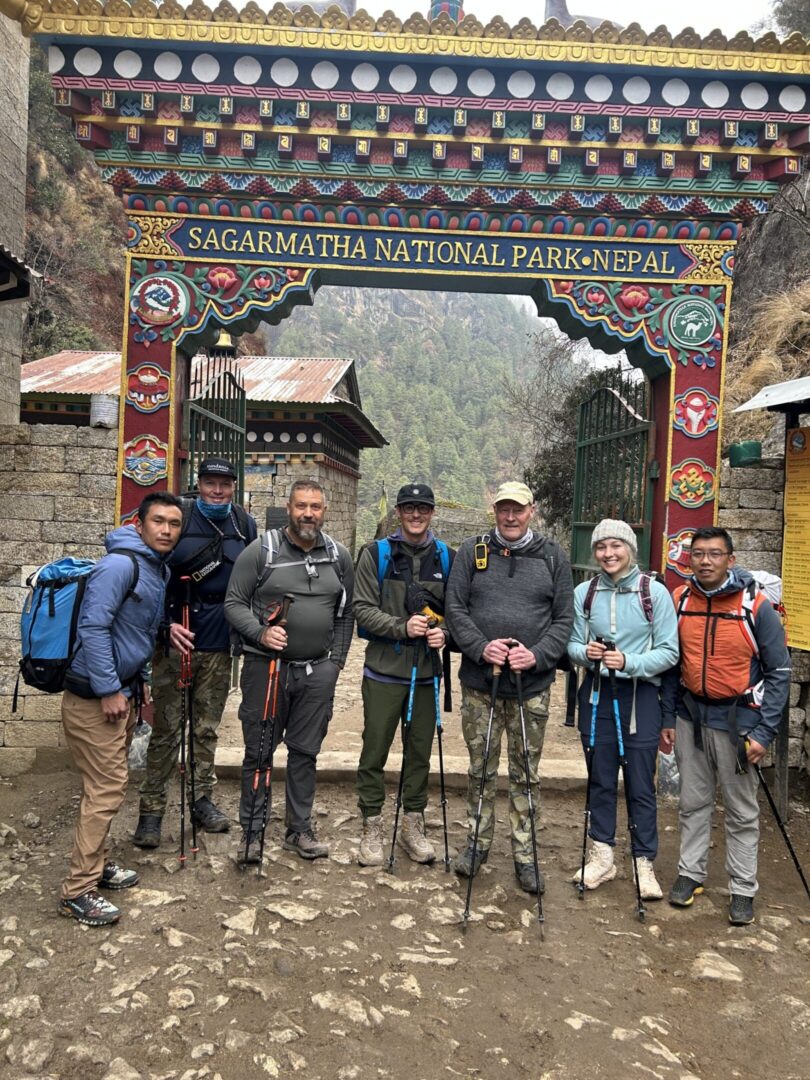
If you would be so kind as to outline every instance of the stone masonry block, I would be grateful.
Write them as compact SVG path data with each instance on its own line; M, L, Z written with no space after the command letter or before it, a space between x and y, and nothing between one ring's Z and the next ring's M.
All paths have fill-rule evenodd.
M792 677L793 681L804 683L810 683L810 652L806 652L801 650L791 649Z
M14 496L13 505L13 515L15 519L23 519L29 521L47 521L52 520L54 511L53 495L29 495L19 494Z
M796 707L789 709L789 736L792 738L800 738L804 736L806 714L804 709Z
M784 466L780 468L763 467L759 468L729 468L727 472L721 475L721 486L724 481L729 486L735 488L767 488L771 490L780 490L784 488Z
M109 507L109 520L111 524L114 517L116 488L116 477L113 473L101 475L90 475L82 473L79 478L78 489L82 496L107 500Z
M775 498L775 504L774 508L779 511L783 511L784 507L784 491L777 491Z
M790 688L789 701L789 706L799 706L802 687L798 682L791 682Z
M117 452L113 450L79 446L73 455L68 451L67 459L80 473L92 475L106 474L111 475L115 474L117 466ZM83 486L80 481L79 488L79 493L84 494Z
M799 738L789 738L788 743L788 768L798 768L802 765L803 751L803 741Z
M739 505L739 490L725 486L721 486L718 495L718 504L721 509L736 509Z
M118 441L118 434L117 430L113 430L84 426L77 429L77 445L80 447L90 447L105 448L110 450L117 451Z
M78 496L70 496L64 497L57 495L54 501L54 517L56 521L73 522L104 522L108 520L109 508L105 500L100 500Z
M30 433L29 426L25 424L9 424L5 425L0 425L0 445L25 445L30 443Z
M34 765L36 758L36 750L32 748L2 747L0 751L0 776L7 777L15 776L29 771Z
M5 481L6 494L35 495L51 495L58 493L62 496L68 496L78 492L79 479L77 473L49 472L40 473L24 471L12 474Z
M719 523L721 527L731 530L771 530L781 532L783 523L781 514L773 510L744 509L731 509L719 511Z
M7 446L0 446L0 471L4 472L13 470L15 466L16 447L5 445Z
M781 553L782 547L782 532L774 530L734 530L734 537L735 549L740 551L744 550L748 551L755 550L769 551Z
M15 470L20 471L53 472L61 472L65 471L66 454L63 446L36 446L31 445L18 447L15 453Z
M0 586L0 612L14 612L19 614L26 595L26 590L12 585Z
M9 640L15 643L15 648L19 635L19 612L8 612L4 613L0 613L0 640Z
M774 490L758 489L747 489L739 489L739 508L771 509L775 508L777 494Z
M104 538L109 528L110 522L77 522L70 524L69 531L70 541L75 544L86 543L92 545L98 545L103 544ZM59 521L42 523L42 539L56 543L64 541L66 537L66 523ZM3 529L0 525L0 535Z
M0 566L31 564L35 567L44 563L52 561L54 557L54 545L40 541L35 543L14 541L0 541Z
M30 426L30 432L31 444L37 446L60 446L67 447L76 446L78 428L72 425L54 424L35 424Z
M80 544L68 543L63 545L62 552L62 556L66 557L71 556L81 558L98 559L104 556L107 552L103 545L93 545L88 543Z
M779 576L781 575L781 551L762 551L742 549L737 549L737 566L749 570L761 570Z
M46 694L35 692L30 688L26 687L24 701L22 707L22 715L24 722L37 721L61 721L61 694Z
M40 540L42 533L42 524L38 521L25 520L14 517L0 519L0 540Z
M57 723L25 721L16 722L11 720L5 724L5 747L55 747L59 745L59 732L61 724Z

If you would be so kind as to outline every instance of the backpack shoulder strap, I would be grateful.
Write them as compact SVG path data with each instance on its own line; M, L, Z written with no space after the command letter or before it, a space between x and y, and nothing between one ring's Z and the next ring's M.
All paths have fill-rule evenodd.
M255 591L258 591L267 580L272 572L274 562L279 552L281 539L279 529L269 529L263 534L261 542L261 548L264 555L264 562L256 584Z
M434 542L438 554L441 567L442 576L445 582L449 574L450 564L449 550L447 544L437 538Z
M181 536L185 535L194 509L196 504L196 499L182 495L181 499L182 513Z
M374 542L378 584L379 588L382 589L383 582L387 574L392 558L392 546L389 538L382 538Z
M680 620L687 606L691 591L689 585L685 584L681 590L677 600L676 614L679 621Z
M591 578L583 603L583 610L586 621L590 619L591 612L593 604L598 587L598 575Z
M249 532L249 521L247 512L241 505L233 503L232 509L236 519L238 529L246 540Z
M128 557L131 562L133 570L133 576L128 589L124 596L123 600L132 599L140 603L141 598L137 594L135 590L139 581L140 573L140 568L137 556L131 551L126 550L112 553Z
M344 583L344 569L341 562L339 549L336 541L329 534L322 533L323 539L326 547L329 563L334 566L341 588L341 594L337 602L335 614L337 619L343 616L347 600L347 595Z
M652 575L643 571L639 578L639 595L642 608L646 621L652 625L654 613L653 608L653 602L651 592L651 587Z

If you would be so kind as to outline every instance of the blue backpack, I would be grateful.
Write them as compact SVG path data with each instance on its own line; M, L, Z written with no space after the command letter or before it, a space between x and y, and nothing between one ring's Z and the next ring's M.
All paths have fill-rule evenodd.
M376 554L378 584L381 591L385 579L391 565L393 556L391 542L387 537L371 542ZM446 583L450 568L450 558L448 546L440 539L435 539L434 543L440 564L442 579ZM402 643L398 641L394 643L388 639L379 637L370 633L359 626L357 632L361 639L394 644L398 652L401 647Z
M30 590L21 614L21 645L20 674L27 685L47 693L60 693L64 688L65 675L75 655L77 630L81 605L89 574L95 564L94 560L67 557L40 567L25 581ZM132 552L115 552L127 555L133 563L133 578L125 599L134 598L139 576L138 560ZM15 689L12 711L16 711L17 687Z

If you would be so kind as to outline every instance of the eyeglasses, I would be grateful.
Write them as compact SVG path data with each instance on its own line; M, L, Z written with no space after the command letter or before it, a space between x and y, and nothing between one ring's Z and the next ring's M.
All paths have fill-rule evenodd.
M428 504L421 503L417 504L411 503L406 503L404 504L400 504L399 509L405 514L410 516L415 514L426 515L430 513L434 508Z
M713 562L717 562L729 557L732 553L728 551L712 550L694 550L690 551L690 560L699 562L707 558Z

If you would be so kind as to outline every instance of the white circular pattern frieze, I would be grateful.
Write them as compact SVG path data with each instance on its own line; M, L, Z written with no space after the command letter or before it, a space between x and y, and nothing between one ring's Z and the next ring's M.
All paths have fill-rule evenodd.
M335 64L329 61L322 61L315 64L312 70L312 78L314 85L320 89L327 90L331 89L337 84L339 77L339 70Z
M526 99L531 97L534 93L536 85L536 79L527 71L523 70L519 70L512 73L507 82L507 89L512 97L520 99Z
M113 62L114 69L119 76L126 79L136 78L142 70L143 62L139 54L131 50L123 50L115 55Z
M262 69L260 62L253 57L248 56L238 58L234 65L234 76L238 82L244 85L255 85L261 77Z
M706 84L701 91L701 97L703 101L708 107L715 108L721 108L725 106L729 100L730 92L728 86L724 83L716 80Z
M467 80L467 85L471 94L480 97L488 97L492 92L495 86L495 77L491 72L483 68L479 68L471 72Z
M83 47L77 51L74 57L74 68L81 74L87 76L93 76L97 74L101 67L102 63L101 57L97 50L87 47Z
M247 432L246 436L246 440L251 443L257 442L258 436L256 432L251 430Z
M610 79L603 75L596 75L589 78L585 85L585 94L591 101L598 102L604 102L610 97L613 91L613 85Z
M48 67L49 73L53 74L59 72L65 64L65 58L64 54L60 48L56 46L49 46L48 51Z
M451 95L455 90L458 82L458 78L455 72L450 68L446 66L442 66L431 72L429 79L430 86L434 93L441 95Z
M274 438L273 431L265 431L262 437L264 442L272 442Z
M551 75L548 79L546 84L546 88L549 95L556 100L567 100L573 92L574 86L574 80L566 73L562 72L558 72Z
M159 54L154 61L154 69L155 73L159 79L167 81L173 81L177 79L181 73L182 69L182 62L179 56L173 52L168 51Z
M768 99L768 92L762 84L754 82L745 85L741 91L741 99L745 107L749 109L759 110L766 106Z
M299 76L299 70L297 64L289 58L280 58L273 63L270 70L271 79L279 86L286 87L292 86L297 80Z
M299 432L296 436L296 441L301 444L306 443L307 437L305 433Z
M191 68L194 77L202 83L212 83L219 77L220 69L219 61L212 55L208 53L202 53L195 57L192 63Z
M316 444L321 444L323 441L323 437L320 432L316 432L313 436L312 441Z
M683 80L679 78L668 79L662 89L662 97L667 104L674 106L680 106L686 103L690 95L690 89L687 83Z
M291 441L291 436L289 432L282 432L279 437L279 438L282 443L287 443Z
M789 85L780 92L779 99L780 106L787 112L799 112L803 110L805 106L807 98L805 90L796 85Z
M632 104L641 104L647 101L651 92L651 86L647 79L639 76L635 76L627 80L623 86L623 95L625 99Z
M376 87L379 81L379 73L376 67L369 63L363 63L356 66L352 72L351 77L352 83L359 91L368 92L373 91Z
M392 69L388 77L389 84L397 93L408 93L413 90L417 81L417 75L413 68L405 64L399 64Z

